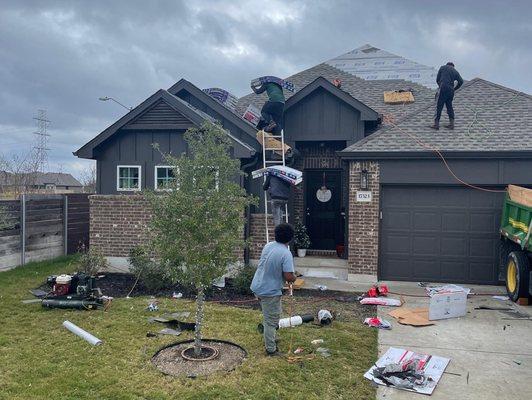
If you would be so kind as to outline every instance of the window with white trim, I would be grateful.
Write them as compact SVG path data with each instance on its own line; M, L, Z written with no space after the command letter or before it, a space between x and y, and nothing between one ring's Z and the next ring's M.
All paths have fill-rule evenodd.
M170 166L155 166L155 190L171 190L173 183L176 179L175 173L174 171L174 167Z
M117 168L117 191L141 191L141 166L123 165L119 165Z

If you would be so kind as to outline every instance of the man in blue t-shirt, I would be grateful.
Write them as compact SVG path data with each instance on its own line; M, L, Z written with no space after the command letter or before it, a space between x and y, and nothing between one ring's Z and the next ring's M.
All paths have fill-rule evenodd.
M294 272L293 256L288 248L288 244L292 239L294 235L294 230L292 226L285 223L281 223L275 227L275 241L267 243L263 248L258 266L251 284L251 289L260 301L261 309L263 314L264 340L267 355L271 356L279 354L276 344L276 333L281 313L281 301L282 289L285 281L294 282L296 279Z

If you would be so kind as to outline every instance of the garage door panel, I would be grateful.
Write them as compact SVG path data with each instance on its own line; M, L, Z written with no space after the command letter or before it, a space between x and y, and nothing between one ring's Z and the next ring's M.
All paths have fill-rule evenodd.
M484 283L488 284L493 282L493 277L495 273L492 262L488 261L483 262L481 261L474 262L470 262L469 269L469 281L476 283Z
M440 282L469 283L497 283L498 244L500 216L504 194L500 193L482 192L463 187L420 187L396 186L392 188L384 186L381 192L381 203L382 207L380 265L379 274L382 279L417 280Z
M468 266L466 262L462 260L458 259L453 261L441 261L441 273L442 281L457 282L463 282L468 280Z
M382 242L387 253L391 255L402 254L409 254L411 246L410 245L410 240L411 242L410 236L402 234L389 234L386 239Z
M467 242L461 237L441 237L441 254L444 256L460 256L464 257L467 256Z
M410 262L403 258L388 257L382 271L383 275L388 276L392 279L402 280L409 279L413 274L412 266Z
M433 255L439 253L440 244L439 243L439 238L435 236L429 236L423 235L425 236L413 236L412 244L413 255Z
M410 212L402 210L387 210L383 215L383 227L392 229L394 228L398 229L402 229L406 228L409 229L410 225Z
M413 212L413 221L414 229L418 231L419 230L441 230L441 216L436 212Z
M418 277L420 280L429 279L436 275L440 275L440 262L431 258L414 258L412 263L414 276Z
M488 212L473 212L469 214L470 228L471 232L475 232L492 233L498 225L493 214Z
M458 212L442 211L442 230L445 232L466 232L468 229L468 222L467 213L463 212Z

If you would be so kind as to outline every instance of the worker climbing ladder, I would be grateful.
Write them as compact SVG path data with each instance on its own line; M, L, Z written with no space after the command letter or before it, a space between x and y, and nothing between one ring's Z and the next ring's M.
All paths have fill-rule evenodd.
M263 168L265 168L276 165L286 167L286 158L285 156L286 152L290 147L284 143L284 130L281 130L280 136L269 133L267 133L262 130L256 135L260 137L263 151ZM268 214L272 208L271 206L272 200L268 198L267 192L264 196L264 213L266 236L266 242L269 243ZM288 206L286 203L285 208L285 222L288 222ZM266 175L264 175L264 180L266 180Z

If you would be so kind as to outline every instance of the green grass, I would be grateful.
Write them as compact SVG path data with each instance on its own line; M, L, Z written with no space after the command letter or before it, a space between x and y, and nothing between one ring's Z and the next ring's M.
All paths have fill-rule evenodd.
M282 358L268 358L264 356L261 338L256 331L256 324L261 321L260 311L231 307L210 303L206 307L205 337L232 340L248 350L249 358L234 372L193 379L168 377L161 374L152 366L150 359L157 349L176 340L171 337L147 338L145 332L159 328L147 322L147 317L155 315L145 310L148 298L115 299L109 311L46 310L38 304L21 304L21 300L31 298L27 290L40 285L48 275L76 270L75 258L60 258L50 262L35 263L9 271L0 273L0 399L254 399L375 399L375 390L363 376L377 356L377 335L375 330L365 327L359 319L335 321L331 327L319 329L308 324L292 329L293 347L299 346L309 349L311 339L322 338L333 355L329 358L319 358L299 364L290 364ZM94 348L61 326L66 318L105 341L103 345ZM193 302L186 300L159 299L161 311L193 311ZM286 351L290 335L289 330L282 330L280 348ZM191 333L181 334L180 339L191 338Z

